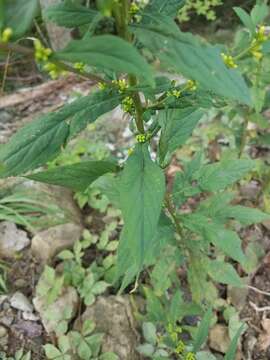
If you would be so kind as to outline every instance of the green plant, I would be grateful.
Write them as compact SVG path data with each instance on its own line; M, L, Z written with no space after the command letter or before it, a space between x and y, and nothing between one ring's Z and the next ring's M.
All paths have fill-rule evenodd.
M0 351L1 360L30 360L32 359L30 350L26 354L22 348L15 353L14 357L10 357L5 354L7 353L1 352Z
M143 5L126 0L98 2L97 8L90 8L68 1L50 7L43 15L61 26L80 27L80 39L71 41L64 50L54 52L44 46L36 39L34 49L20 46L16 42L0 41L0 49L4 51L17 51L35 58L45 70L54 68L53 76L65 70L99 82L99 89L62 107L59 111L45 115L20 130L0 152L2 164L1 177L24 175L30 179L51 184L66 186L78 192L88 191L91 184L102 176L108 179L107 190L121 210L124 222L119 244L115 280L122 280L122 290L135 280L138 286L140 273L150 267L154 267L151 278L156 296L160 296L171 286L181 287L177 269L180 265L187 269L188 284L194 301L204 310L208 306L216 306L217 290L214 284L218 283L240 287L246 286L233 266L233 260L240 265L243 272L247 272L247 258L236 230L236 223L245 226L269 219L268 215L255 208L233 205L234 194L230 189L256 167L256 162L245 157L242 145L239 154L225 152L219 162L209 163L202 154L197 154L188 162L181 162L181 170L177 172L172 186L166 183L167 170L175 152L191 137L192 133L209 109L220 109L230 106L246 114L260 109L253 84L253 79L248 72L241 74L237 63L246 58L255 60L258 71L269 50L270 39L263 22L268 8L264 2L257 3L250 18L240 10L235 10L249 30L248 35L243 37L244 49L237 48L233 54L229 53L221 45L211 45L191 34L181 32L173 19L183 2L153 0ZM120 105L129 118L134 135L134 147L123 165L109 159L97 161L89 160L31 173L56 157L66 143L102 115ZM83 269L81 265L83 245L80 241L72 253L66 252L64 256L73 270L68 279L78 290L86 303L92 304L95 295L108 287L89 269ZM168 71L173 75L181 74L186 79L182 82L171 81L165 76L157 76L155 64L157 58L161 69ZM102 35L95 35L99 19L113 23L113 31ZM225 359L233 358L235 350L231 350ZM163 256L165 253L170 255L170 265ZM189 352L185 356L191 360L195 355ZM166 278L160 276L165 268L167 273ZM66 351L62 350L61 356L65 356ZM245 141L245 131L241 139Z
M180 21L184 22L185 21L189 21L193 12L194 12L198 15L202 15L203 16L208 20L216 20L215 7L219 6L223 4L223 0L195 0L197 1L188 0L182 8L180 9L179 13L179 17Z

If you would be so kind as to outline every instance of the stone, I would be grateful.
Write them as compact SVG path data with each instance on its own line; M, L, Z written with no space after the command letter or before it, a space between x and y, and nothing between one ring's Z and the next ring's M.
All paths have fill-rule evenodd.
M44 263L46 263L50 260L61 251L64 249L72 247L76 241L80 239L82 232L82 226L72 223L67 223L65 224L57 225L46 230L39 232L33 237L31 247L32 253Z
M17 227L14 223L7 221L2 221L4 222L0 222L0 256L6 257L10 257L11 258L15 256L17 252L18 252L30 245L30 240L28 237L26 232L17 228Z
M37 296L33 299L33 303L36 310L39 313L41 321L45 329L49 333L53 333L60 321L66 318L66 313L67 309L70 309L70 320L74 317L77 311L79 304L79 297L76 291L73 287L67 287L63 289L61 296L60 294L58 298L55 302L48 305L44 297ZM50 315L55 314L55 317Z
M19 310L25 312L33 312L33 305L32 305L24 294L20 292L15 292L11 298L10 300L10 304L14 309Z
M7 344L8 346L8 333L7 329L3 326L0 325L0 349L4 349L5 351Z
M230 342L229 334L227 326L221 324L217 324L210 330L209 337L209 346L211 349L224 354L226 353L230 345L231 340Z
M102 348L102 352L113 352L118 355L120 360L138 360L140 357L135 348L139 345L139 337L136 328L135 320L132 315L132 311L130 303L127 297L119 296L113 296L105 297L99 296L96 301L92 306L87 307L83 315L75 323L75 328L79 330L79 324L83 323L86 319L91 319L96 325L95 331L98 332L104 333Z

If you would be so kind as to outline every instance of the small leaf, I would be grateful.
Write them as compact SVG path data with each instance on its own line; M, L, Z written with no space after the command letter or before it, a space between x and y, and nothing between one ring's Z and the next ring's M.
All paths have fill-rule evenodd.
M262 24L266 17L267 18L269 14L269 8L267 4L263 2L261 3L257 3L253 8L251 12L251 18L255 26Z
M69 250L64 250L58 254L57 257L62 260L70 260L74 258L74 254Z
M45 346L44 344L44 348L46 356L49 359L54 359L60 357L61 357L61 352L54 346L50 344L46 344Z
M176 16L179 9L184 5L185 1L186 0L150 0L148 5L145 7L145 11L161 13L162 14L174 17Z
M64 27L71 28L81 26L86 24L90 24L97 16L101 16L99 12L69 1L65 1L65 2L49 6L44 12L45 17L49 20L59 25Z
M233 286L238 287L243 287L243 283L236 271L231 264L223 262L224 261L214 260L210 260L207 265L208 271L209 276L216 282Z
M196 333L196 335L193 346L193 352L196 353L199 351L202 346L206 341L208 336L208 333L210 328L212 316L213 316L211 307L209 308L207 312L205 314L200 324Z
M239 7L234 7L233 9L244 25L249 31L250 29L251 34L254 34L256 30L256 27L252 19L248 13L243 9Z
M192 132L198 123L201 118L203 114L201 111L191 107L183 109L175 110L167 110L159 112L159 122L162 129L159 144L159 155L161 163L165 165L169 160L172 153L178 148L185 143L186 140L191 136Z
M145 344L140 345L136 348L139 353L145 356L149 356L149 357L153 354L155 349L153 345L145 343Z
M61 336L58 341L58 343L60 350L64 353L66 353L70 348L69 338L66 336Z
M70 42L65 49L54 54L54 58L60 60L75 62L81 61L89 65L111 70L120 73L125 73L137 75L140 78L147 80L150 84L154 86L154 80L151 68L150 66L140 54L136 48L129 43L118 37L111 35L101 35L97 36L94 36L89 39L75 40Z
M239 329L238 331L234 337L230 345L229 349L226 354L224 358L224 360L235 360L235 356L237 349L238 341L244 329L245 325L244 323Z
M154 324L150 322L144 322L142 327L144 339L149 343L153 345L155 345L155 344L157 340L156 328Z
M224 189L228 186L239 180L246 174L254 168L255 162L251 160L241 160L237 160L223 161L217 163L205 165L196 175L197 182L200 188L205 191L209 191L213 192Z
M93 287L92 288L92 293L96 295L99 295L106 291L107 287L108 289L109 284L103 281L98 281L100 282L95 283Z
M115 172L117 168L114 162L107 161L83 161L85 162L76 163L71 165L61 166L45 171L36 173L26 177L32 180L51 184L55 185L64 186L76 191L83 191L87 189L89 185L93 182L99 177L109 172Z

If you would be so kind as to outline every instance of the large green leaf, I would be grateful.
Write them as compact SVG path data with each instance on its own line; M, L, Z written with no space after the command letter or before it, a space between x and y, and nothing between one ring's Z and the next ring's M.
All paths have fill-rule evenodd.
M13 176L25 173L27 171L37 168L53 158L60 152L61 148L66 142L80 131L84 129L87 124L93 122L101 115L111 110L118 105L121 97L118 92L100 91L78 99L72 103L65 106L57 112L46 115L27 125L17 132L11 139L9 143L0 148L0 161L3 165L3 169L0 174L1 177ZM76 114L76 124L71 120Z
M13 38L17 38L23 36L30 28L32 24L34 18L38 15L39 11L39 0L30 0L26 1L16 0L9 0L5 2L5 27L11 27L13 31Z
M243 283L241 279L232 265L218 260L209 260L208 266L208 273L211 278L216 282L237 287L243 287Z
M162 164L166 163L169 159L170 155L186 141L191 135L193 130L203 115L202 111L190 107L185 109L171 110L173 109L161 111L159 115L159 123L162 129L159 144L159 157Z
M203 190L212 192L224 189L228 186L239 180L246 174L253 169L255 165L254 161L250 160L228 160L206 165L196 174L196 178L198 182L199 187Z
M260 210L255 208L251 208L238 205L236 206L228 206L223 208L222 211L220 208L220 216L227 218L235 219L244 225L249 225L262 222L270 219L270 215L265 213Z
M238 330L236 334L232 340L228 350L224 358L224 360L235 360L236 350L237 352L238 342L239 340L241 335L245 328L245 324L243 324Z
M40 172L27 177L36 181L43 182L55 185L64 186L72 189L78 191L83 191L94 181L98 178L106 173L116 171L116 164L109 161L86 161L83 162L65 166L61 166L51 170Z
M47 19L61 26L71 28L80 26L82 25L89 24L98 16L102 16L99 12L81 5L73 3L70 1L65 1L65 2L57 4L50 6L45 10L44 14Z
M212 316L213 316L211 307L209 308L207 312L205 314L197 330L193 345L193 352L196 353L199 351L202 346L206 341L208 336L208 333L210 328Z
M92 66L107 69L121 73L127 73L136 75L142 79L147 80L151 85L155 85L152 71L150 66L134 46L120 38L112 35L101 35L92 37L89 39L75 40L70 42L65 49L54 54L54 58L65 61L76 62L80 61Z
M170 16L176 16L179 9L184 5L185 1L186 0L151 0L147 6L146 6L145 10L148 11L160 13Z
M171 69L184 75L186 77L198 81L201 86L219 95L250 105L251 102L249 90L244 80L239 71L227 68L222 59L219 48L201 41L190 33L184 33L179 30L171 32L168 23L170 20L165 16L164 25L160 25L160 15L158 24L151 22L150 23L134 24L131 28L138 40L156 56L160 59L162 64ZM175 29L175 23L171 20L171 27Z
M163 171L151 160L148 149L146 144L144 145L137 145L133 153L126 162L119 184L120 194L120 203L124 221L124 227L121 239L120 248L123 247L129 249L131 257L133 258L132 262L134 262L139 270L143 264L145 256L151 246L157 230L158 221L160 216L165 189L165 179ZM121 252L119 252L119 260L121 263ZM129 266L133 265L130 262Z

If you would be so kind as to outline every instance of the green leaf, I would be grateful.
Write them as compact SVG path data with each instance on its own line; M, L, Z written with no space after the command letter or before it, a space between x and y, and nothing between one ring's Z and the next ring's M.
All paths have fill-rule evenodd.
M265 19L269 14L269 8L266 3L263 2L259 4L256 4L253 8L251 12L251 19L255 26L261 24L262 24Z
M75 62L81 61L89 65L111 70L116 72L137 75L139 78L147 80L150 84L154 86L154 80L152 71L150 66L140 54L136 48L126 41L118 37L111 35L101 35L92 37L89 39L75 40L70 42L65 49L54 54L54 58L60 60Z
M92 293L96 295L99 295L105 292L109 285L109 284L103 281L98 281L98 282L94 284L93 288L91 290Z
M209 276L216 282L233 286L238 287L243 287L243 283L236 271L231 264L223 262L224 261L214 260L209 260L207 267Z
M62 166L52 169L34 174L26 177L36 181L43 182L55 185L64 186L76 191L83 191L87 189L89 185L99 177L109 172L115 172L117 168L115 164L109 161L85 161L77 164Z
M201 351L203 352L198 352L196 355L197 360L216 360L216 357L214 355L207 351Z
M209 329L211 324L212 314L212 310L210 307L207 312L205 314L200 324L196 333L196 336L193 345L193 352L196 353L199 351L202 346L206 341L208 336Z
M9 143L1 147L0 152L0 162L3 162L5 169L0 172L0 177L15 176L36 168L44 164L58 155L63 145L70 139L85 128L89 123L93 122L101 115L111 110L118 105L121 97L119 93L115 93L110 91L99 91L87 96L83 97L76 100L72 103L65 106L58 111L41 117L27 125L17 132L11 139Z
M185 1L186 0L151 0L145 9L147 11L161 13L169 16L174 17L176 16L179 9L184 5Z
M249 30L250 30L251 34L254 34L256 30L256 26L253 21L249 14L243 9L239 7L234 7L233 9L237 15L240 19L244 26Z
M150 357L152 356L150 355L153 355L155 349L153 345L146 343L141 345L140 345L136 348L139 353L145 356Z
M99 12L69 1L65 1L65 2L53 5L48 7L44 12L45 18L59 25L64 27L71 28L89 24L98 16L102 17Z
M191 108L184 108L186 109L172 110L164 110L159 113L159 123L162 129L159 144L159 157L162 165L166 165L172 153L178 148L185 143L185 142L191 135L193 130L196 126L203 115L202 111Z
M270 215L265 213L260 210L255 208L251 208L238 205L236 206L227 206L222 209L223 210L220 209L221 214L220 214L222 217L234 219L238 221L242 224L247 226L250 225L263 222L270 219Z
M29 0L25 1L17 0L9 0L5 2L5 27L11 27L13 31L12 38L18 38L24 35L31 27L34 18L38 15L39 11L39 0Z
M175 30L175 25L173 21L170 22L171 26L167 26L169 21L165 16L164 26L154 24L134 24L131 29L140 42L152 52L155 56L161 60L162 65L179 73L188 78L198 81L200 86L217 94L240 102L249 105L251 104L251 100L249 90L244 80L239 71L227 68L222 59L219 47L213 46L201 41L190 33L184 33L179 30L170 31L171 27Z
M119 186L120 190L120 201L124 222L123 237L121 237L119 248L123 246L130 249L130 254L133 259L133 263L140 268L143 264L145 258L145 254L152 245L153 239L157 230L158 221L160 216L165 189L165 180L163 171L151 160L147 144L142 145L138 144L133 153L129 158L126 163L121 177ZM119 254L122 254L120 249Z
M240 263L244 263L246 259L241 247L241 240L236 232L219 226L214 224L209 224L209 226L205 228L205 235L207 239L219 249L225 253L228 256Z
M217 162L219 163L209 164L205 166L196 174L196 178L198 182L198 186L205 191L209 191L213 192L224 189L228 186L239 180L246 174L253 169L255 165L254 161L250 160L242 160L238 159L236 160L232 160Z
M235 336L234 337L230 345L229 349L226 354L224 358L224 360L235 360L235 356L237 349L238 341L245 327L245 324L243 324L239 329Z
M71 348L68 336L61 336L58 341L58 343L60 350L64 353L65 353Z
M144 339L149 343L153 345L155 345L157 340L157 335L156 331L157 331L155 326L153 323L149 322L144 322L142 327Z
M111 352L108 352L104 353L99 356L99 360L119 360L119 357L115 354Z
M54 359L60 357L61 357L61 352L54 346L50 344L46 344L45 346L44 344L44 348L46 356L49 359Z

